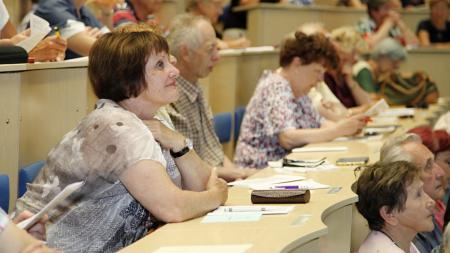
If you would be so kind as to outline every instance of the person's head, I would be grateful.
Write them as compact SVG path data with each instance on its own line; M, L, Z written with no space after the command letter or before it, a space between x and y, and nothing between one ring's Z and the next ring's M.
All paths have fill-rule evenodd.
M203 16L196 16L189 14L184 14L175 17L171 22L167 39L170 46L171 54L175 56L178 62L177 65L180 69L182 76L186 78L188 77L194 81L207 76L212 70L214 66L219 59L217 44L217 41L214 30L210 23Z
M337 68L339 59L336 50L331 41L322 34L318 33L309 35L304 34L303 32L298 31L293 35L288 36L282 43L280 51L279 63L283 70L289 75L288 79L295 95L295 90L299 90L301 95L307 94L311 88L315 86L319 82L323 80L323 75L326 68L328 67Z
M147 15L154 14L160 10L161 9L163 0L130 0L134 7L147 14Z
M358 211L367 219L370 230L380 231L386 229L397 229L397 231L412 231L413 233L429 231L433 230L434 226L432 219L435 202L423 191L423 184L420 178L420 169L408 162L404 161L398 161L391 163L385 163L379 162L364 169L358 178L356 190L359 200L356 204Z
M449 4L448 0L432 0L430 1L429 2L430 12L430 16L432 21L438 23L444 22L448 19L449 15Z
M168 45L165 39L158 34L149 30L135 31L127 31L123 30L106 34L97 40L94 44L90 52L89 59L88 74L95 93L99 99L108 99L118 102L131 98L136 98L142 101L157 107L176 101L179 95L174 79L178 76L178 71L169 60L168 51Z
M435 162L433 153L423 144L419 136L415 134L401 134L401 135L390 138L382 145L380 156L380 161L387 163L397 161L407 161L412 163L420 169L421 169L421 178L424 184L424 190L432 199L437 200L442 199L445 193L445 187L447 186L442 184L445 174L442 168Z
M416 134L421 137L423 143L435 156L435 162L442 168L446 175L443 179L443 183L445 186L450 179L450 135L444 130L438 130L432 131L431 127L425 126L427 127L417 127L409 130L408 132Z
M352 65L356 61L359 54L365 54L368 50L368 45L354 27L343 27L335 29L331 33L331 38L337 50L340 60L340 67L347 65Z
M393 5L392 0L368 0L367 3L367 9L369 17L377 24L377 26L381 25L385 19L389 16L389 13L392 9Z
M223 10L223 0L188 0L187 5L187 11L196 14L202 15L208 19L212 24L216 24L218 21L221 14L222 16Z
M392 72L400 68L400 64L407 58L407 53L405 49L399 42L394 39L390 38L386 38L376 45L371 54L371 59L377 63L379 73L384 74Z

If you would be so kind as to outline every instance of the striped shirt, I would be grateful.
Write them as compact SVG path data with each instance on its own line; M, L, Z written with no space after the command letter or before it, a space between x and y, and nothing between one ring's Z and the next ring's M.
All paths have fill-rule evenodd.
M193 84L180 76L177 79L177 85L180 90L180 98L174 103L168 106L168 111L176 129L178 131L193 141L194 149L202 159L212 166L223 166L224 154L220 141L215 133L213 122L213 117L211 109L204 98L203 92L198 84Z

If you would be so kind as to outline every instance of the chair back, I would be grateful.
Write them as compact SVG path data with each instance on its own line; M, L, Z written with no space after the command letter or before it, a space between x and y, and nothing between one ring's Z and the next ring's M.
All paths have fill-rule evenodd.
M1 208L7 213L8 213L9 205L10 185L9 187L9 176L7 175L1 174L0 177L0 208Z
M46 162L42 160L22 167L19 171L18 194L18 198L22 197L24 193L25 193L27 189L26 188L27 183L30 183L34 181L34 180L37 176L45 163Z
M218 137L220 142L222 143L226 143L230 141L231 140L232 122L232 117L231 113L222 113L214 116L214 126L216 134Z
M234 138L235 144L237 141L240 133L240 129L245 112L246 108L244 107L239 107L237 108L236 108L234 116Z

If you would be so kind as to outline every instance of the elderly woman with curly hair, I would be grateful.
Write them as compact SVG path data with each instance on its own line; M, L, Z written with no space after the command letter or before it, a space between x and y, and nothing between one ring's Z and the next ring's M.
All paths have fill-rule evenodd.
M364 125L364 117L360 115L345 119L336 123L324 120L314 108L307 94L323 77L326 66L331 65L337 65L338 58L334 46L324 35L318 34L307 35L301 32L296 32L294 36L287 37L282 46L280 53L280 68L275 71L265 71L250 101L241 127L241 132L237 146L235 162L241 166L246 167L262 168L266 166L268 161L281 159L293 148L310 143L329 141L339 136L356 134Z

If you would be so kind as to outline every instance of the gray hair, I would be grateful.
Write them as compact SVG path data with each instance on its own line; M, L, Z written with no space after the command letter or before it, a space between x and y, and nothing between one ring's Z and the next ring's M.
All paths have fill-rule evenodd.
M192 50L200 47L202 39L202 35L198 27L198 23L203 22L208 22L204 17L196 15L188 14L183 14L175 17L170 24L169 28L169 32L167 36L167 40L169 45L170 53L178 58L180 53L181 46L186 46Z
M385 39L378 43L373 50L371 54L371 58L374 59L378 59L381 57L385 56L391 59L392 60L405 60L407 56L407 53L405 49L399 42L392 38L385 38Z
M415 134L409 133L407 134L403 134L391 138L386 141L381 148L380 155L380 160L384 163L389 163L397 161L405 161L409 162L414 163L414 157L408 152L404 149L403 145L413 142L422 143L421 137Z

